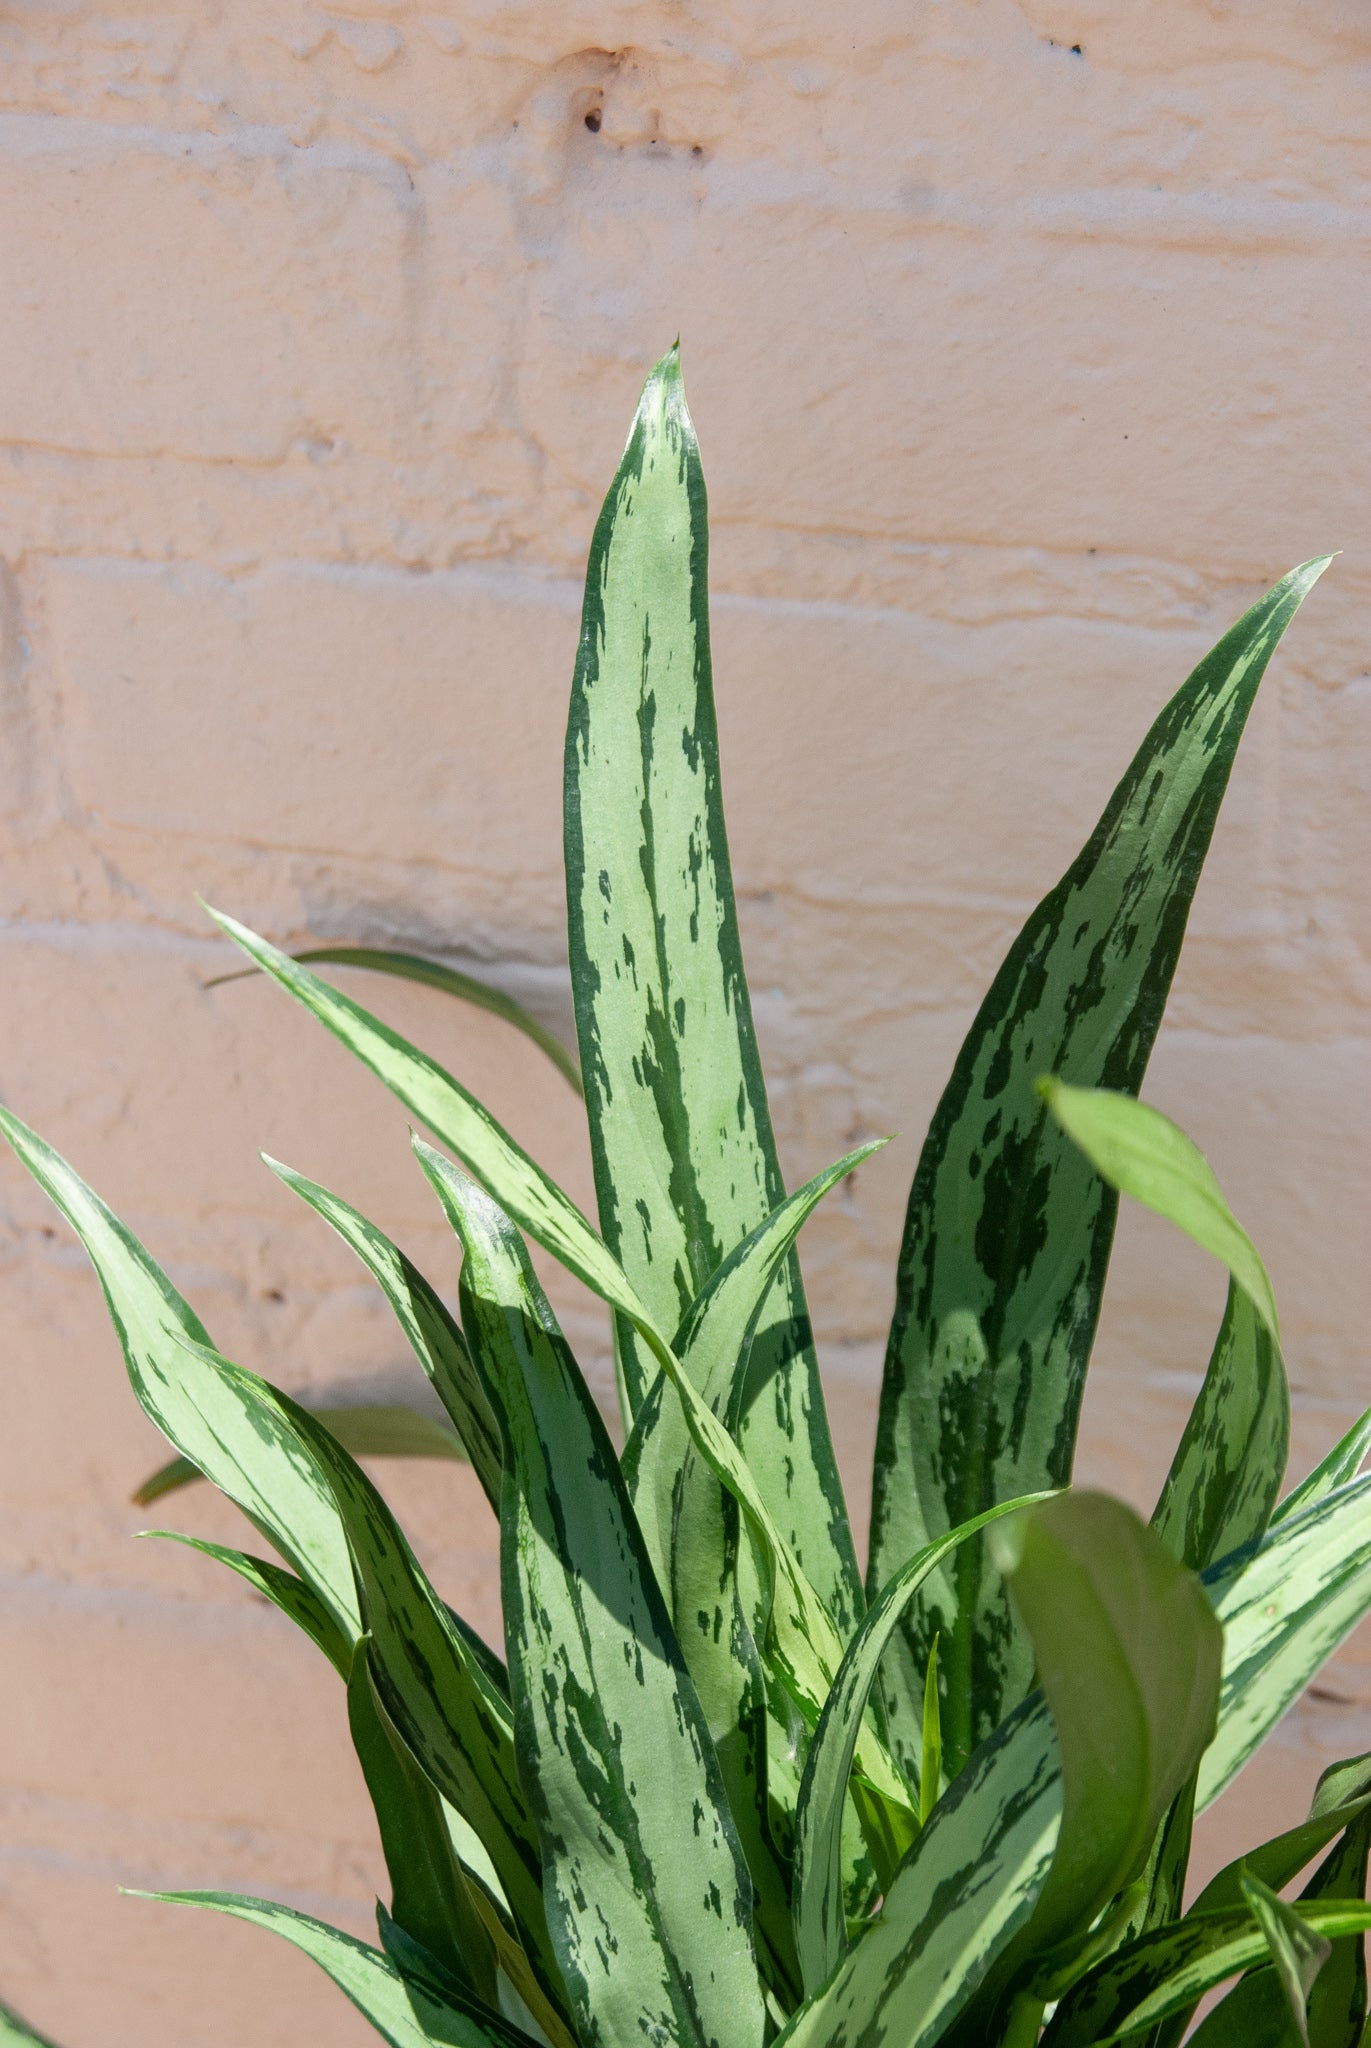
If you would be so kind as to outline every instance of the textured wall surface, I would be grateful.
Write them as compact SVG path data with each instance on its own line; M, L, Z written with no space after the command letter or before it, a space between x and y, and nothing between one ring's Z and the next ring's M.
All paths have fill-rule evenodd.
M1286 1323L1302 1467L1370 1396L1367 1161L1371 1138L1371 520L1367 517L1369 17L1354 0L109 0L0 3L0 1095L69 1154L165 1261L226 1350L299 1391L414 1387L403 1345L340 1246L259 1166L259 1145L350 1195L447 1286L453 1263L389 1099L271 989L202 984L225 964L193 893L292 943L346 937L444 950L566 1022L558 775L582 559L645 369L678 330L712 492L719 709L745 940L787 1168L800 1177L873 1131L905 1133L810 1228L806 1264L854 1497L861 1494L901 1211L920 1136L976 1002L1022 916L1076 850L1154 711L1231 617L1294 561L1342 547L1268 676L1222 822L1148 1092L1201 1140L1271 1264ZM128 1392L93 1279L36 1190L0 1160L4 1397L0 1449L0 1990L73 2048L345 2048L373 2037L306 1963L254 1931L119 1898L115 1884L259 1889L365 1929L380 1865L334 1679L287 1625L187 1551L129 1540L147 1519L126 1497L161 1449ZM1084 1469L1148 1504L1207 1356L1223 1282L1165 1230L1126 1216L1086 1419ZM588 1201L576 1105L535 1051L433 994L369 988L367 998L450 1063ZM410 1466L381 1474L446 1594L494 1629L493 1528L468 1473ZM1238 1803L1260 1821L1301 1811L1320 1760L1367 1747L1371 1672L1352 1650L1294 1717ZM202 1494L174 1503L181 1526L239 1541L235 1516ZM601 1319L563 1287L568 1324L603 1377Z

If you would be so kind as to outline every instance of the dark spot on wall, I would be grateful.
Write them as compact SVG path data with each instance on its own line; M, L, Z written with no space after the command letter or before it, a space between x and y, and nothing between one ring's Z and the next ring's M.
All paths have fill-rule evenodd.
M600 108L591 108L584 117L584 126L592 133L599 133L602 126L602 114Z

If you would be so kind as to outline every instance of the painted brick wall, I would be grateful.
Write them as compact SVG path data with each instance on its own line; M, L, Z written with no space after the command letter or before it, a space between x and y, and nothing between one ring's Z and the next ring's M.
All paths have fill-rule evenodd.
M1150 1093L1203 1142L1272 1265L1287 1324L1302 1466L1366 1400L1371 1033L1367 182L1371 30L1361 0L559 0L4 0L0 7L0 1093L68 1153L163 1258L227 1350L298 1390L413 1386L401 1344L346 1257L258 1164L259 1144L349 1194L448 1285L453 1265L388 1100L269 989L202 985L222 965L194 891L289 942L349 937L446 950L566 1023L557 779L582 556L645 369L678 330L712 490L719 712L746 944L788 1170L800 1177L872 1131L905 1133L811 1228L806 1257L844 1455L860 1496L899 1220L919 1138L973 1007L1022 915L1075 851L1151 715L1232 615L1294 561L1343 547L1266 682L1197 909ZM373 2037L305 1963L252 1931L117 1898L114 1885L224 1884L276 1894L365 1930L379 1862L334 1680L285 1625L185 1551L128 1540L145 1520L126 1495L160 1451L126 1389L93 1281L36 1191L0 1161L4 1417L0 1440L0 1989L73 2048L347 2047ZM1147 1504L1205 1360L1223 1284L1164 1231L1127 1216L1087 1419L1084 1468ZM534 1052L426 992L371 991L382 1010L448 1060L585 1200L590 1188L572 1100ZM447 1595L494 1628L493 1530L468 1474L407 1467L383 1476ZM1319 1760L1365 1747L1371 1672L1349 1653L1237 1800L1259 1818L1300 1811ZM600 1318L561 1288L568 1324L604 1383ZM236 1541L231 1511L186 1495L184 1524Z

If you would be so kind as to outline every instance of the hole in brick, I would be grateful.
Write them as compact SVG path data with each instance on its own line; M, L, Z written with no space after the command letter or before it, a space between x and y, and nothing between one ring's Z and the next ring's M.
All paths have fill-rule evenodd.
M592 133L599 133L602 126L602 114L600 108L593 108L584 116L584 126Z

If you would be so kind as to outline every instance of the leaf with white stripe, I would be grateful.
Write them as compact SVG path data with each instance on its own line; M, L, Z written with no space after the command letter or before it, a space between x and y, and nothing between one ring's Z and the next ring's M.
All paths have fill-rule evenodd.
M419 1457L468 1463L462 1441L445 1421L401 1405L354 1404L311 1409L343 1446L356 1456ZM205 1477L188 1459L179 1457L156 1469L130 1496L135 1505L147 1505Z
M566 745L564 816L570 958L602 1232L660 1330L674 1331L715 1268L784 1198L744 974L723 813L709 642L706 497L699 454L674 347L648 377L622 460L592 538ZM861 1610L861 1590L796 1261L788 1260L753 1339L750 1394L739 1422L740 1442L771 1515L845 1635ZM630 1407L636 1413L655 1374L631 1331L621 1334L621 1355Z
M232 1386L197 1381L193 1392L187 1382L185 1340L206 1346L210 1341L201 1322L132 1234L56 1152L8 1111L0 1108L0 1131L79 1236L96 1270L121 1343L131 1384L145 1412L184 1457L233 1500L325 1603L336 1626L349 1645L362 1632L346 1539L325 1477L290 1427L252 1414Z
M1026 923L984 1000L935 1114L910 1194L882 1397L874 1482L870 1588L873 1593L922 1545L998 1501L1069 1480L1079 1411L1118 1201L1045 1114L1032 1086L1039 1074L1138 1092L1178 956L1191 899L1255 688L1281 634L1324 563L1294 570L1226 634L1156 721L1080 856ZM924 1668L935 1631L947 1680L944 1738L952 1770L1032 1684L1032 1654L979 1550L966 1547L930 1582L890 1655L884 1682L896 1750L917 1764Z
M1273 1523L1300 1511L1356 1478L1371 1451L1371 1408L1368 1408L1351 1428L1301 1484L1282 1500L1271 1516Z
M761 2044L765 2016L751 1934L751 1891L708 1731L666 1612L605 1427L535 1277L519 1234L483 1192L424 1147L419 1156L463 1245L462 1318L502 1420L510 1475L502 1513L502 1579L520 1769L540 1827L548 1924L582 2031L588 2040L664 2039L683 2044Z

